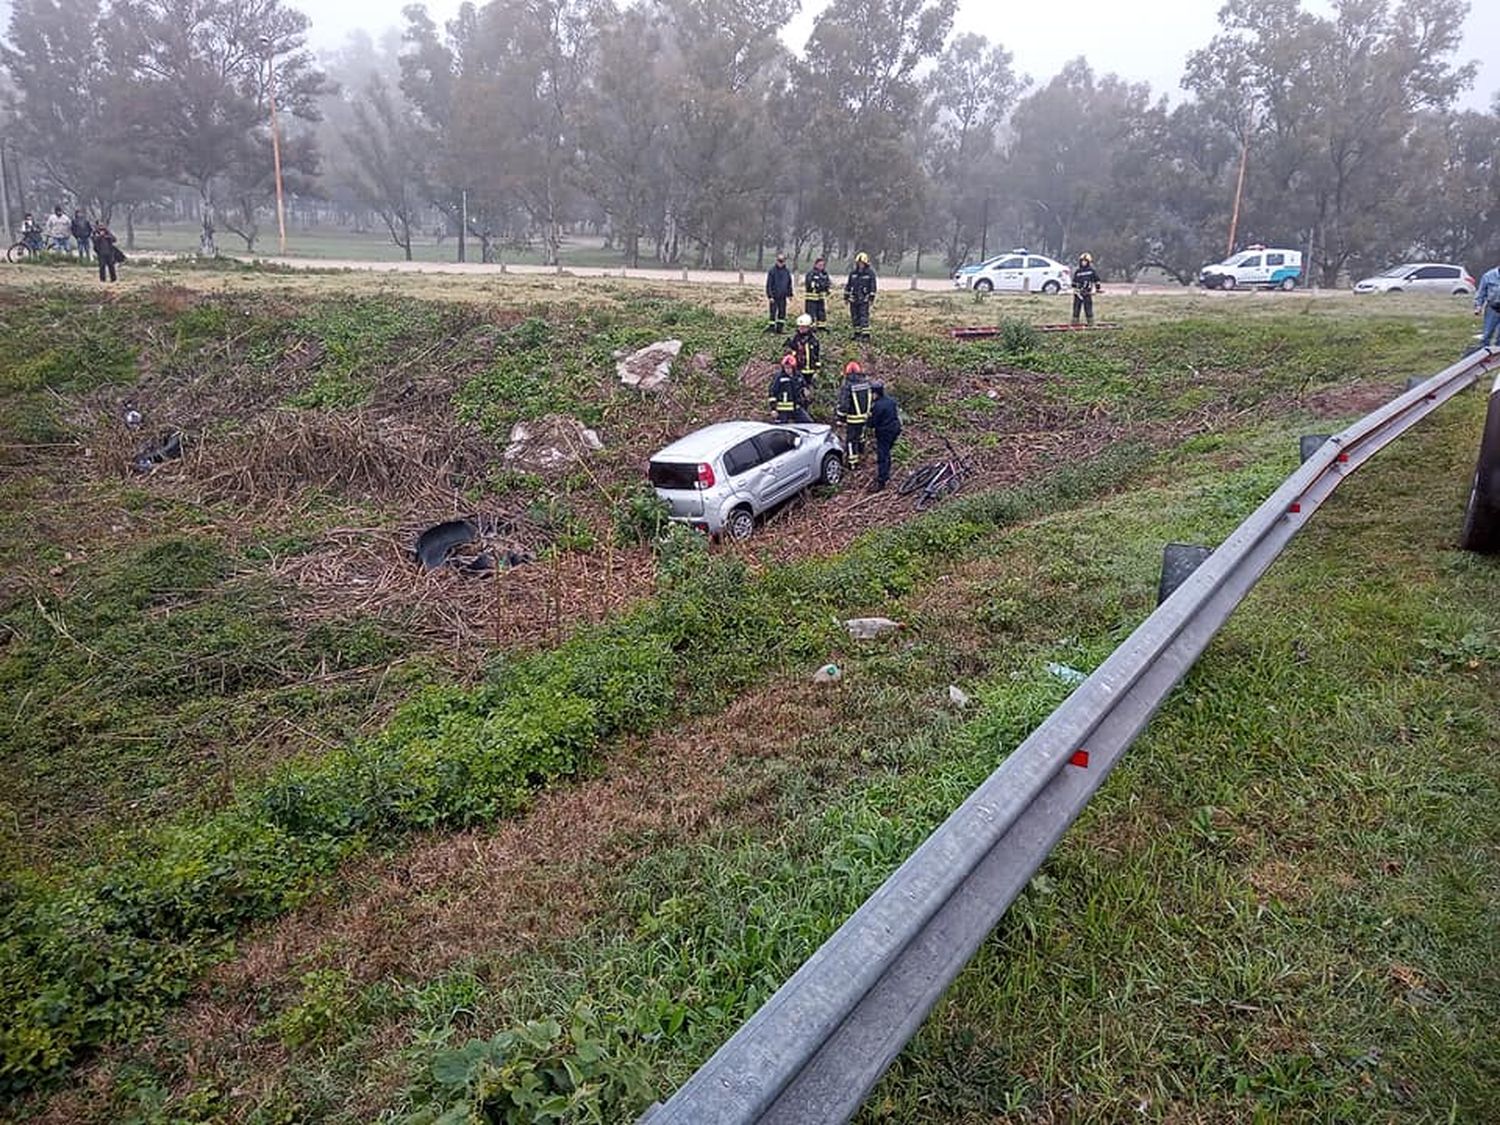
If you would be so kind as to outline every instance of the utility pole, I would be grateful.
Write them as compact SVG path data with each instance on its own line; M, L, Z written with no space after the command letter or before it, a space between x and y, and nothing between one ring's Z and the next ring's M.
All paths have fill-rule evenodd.
M284 195L277 114L274 92L274 45L269 37L263 37L262 42L267 51L267 93L269 102L277 217L279 241L279 254L285 257L287 250L284 203Z
M1247 130L1242 137L1242 152L1238 172L1226 253L1226 259L1234 254L1238 222L1241 205L1248 155L1249 134Z
M12 236L9 202L9 180L6 165L5 154L7 141L0 139L0 219L7 242Z
M468 222L467 197L467 189L463 188L461 192L461 218L458 242L457 260L461 263L466 262L466 237Z

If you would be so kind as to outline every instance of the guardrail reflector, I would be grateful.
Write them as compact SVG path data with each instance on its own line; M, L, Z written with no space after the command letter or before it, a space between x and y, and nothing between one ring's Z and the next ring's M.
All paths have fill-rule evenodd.
M1085 749L1080 749L1075 751L1070 760L1070 764L1082 768L1087 768L1089 764L1089 752Z

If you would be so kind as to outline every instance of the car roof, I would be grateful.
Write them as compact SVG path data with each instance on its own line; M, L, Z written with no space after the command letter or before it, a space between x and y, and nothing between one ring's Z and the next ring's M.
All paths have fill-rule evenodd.
M713 424L693 432L671 443L651 456L651 461L704 461L714 458L739 442L755 435L777 429L794 429L804 433L815 433L829 428L826 424L816 423L789 424L784 426L759 421L739 420Z

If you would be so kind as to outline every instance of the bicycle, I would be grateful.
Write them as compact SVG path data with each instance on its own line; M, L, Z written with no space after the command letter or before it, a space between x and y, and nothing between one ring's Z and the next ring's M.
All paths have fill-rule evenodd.
M949 455L947 460L922 466L911 471L898 488L898 494L904 496L918 493L915 503L916 510L924 510L937 500L957 492L961 489L966 475L971 471L970 462L956 451L950 440L944 437L943 442Z
M9 247L6 254L6 260L11 263L16 263L31 257L37 257L41 255L44 249L41 237L37 235L24 237L18 240Z

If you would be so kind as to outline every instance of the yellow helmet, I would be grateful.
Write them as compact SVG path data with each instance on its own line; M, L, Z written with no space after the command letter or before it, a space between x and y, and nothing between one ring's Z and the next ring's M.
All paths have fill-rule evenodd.
M868 264L870 260L869 255L864 252L859 252L856 256L855 260L856 264Z
M1085 264L1087 265L1092 264L1093 259L1091 254L1087 252L1084 252L1079 255L1079 260L1081 264Z

